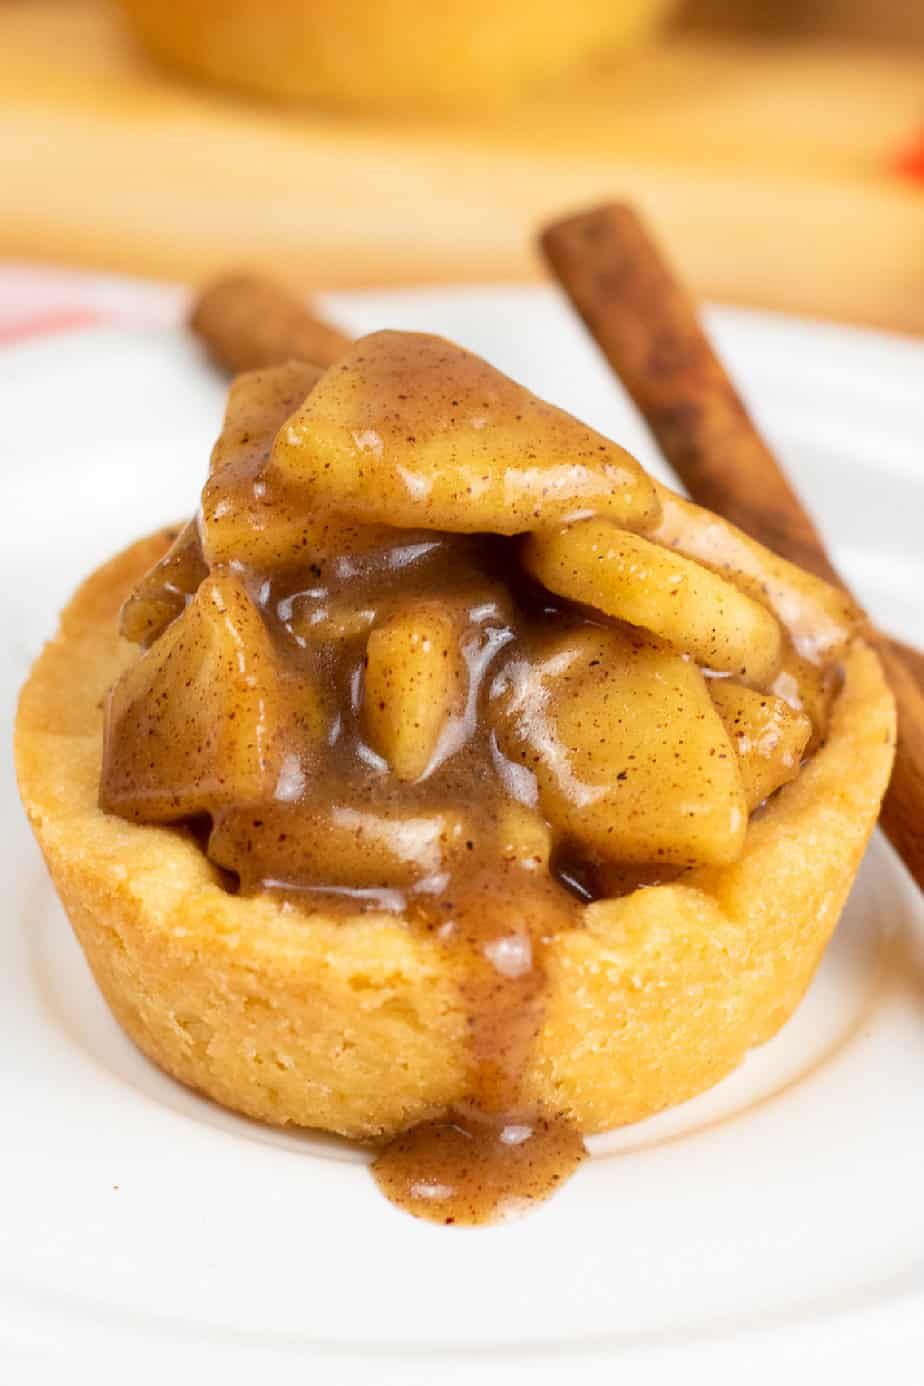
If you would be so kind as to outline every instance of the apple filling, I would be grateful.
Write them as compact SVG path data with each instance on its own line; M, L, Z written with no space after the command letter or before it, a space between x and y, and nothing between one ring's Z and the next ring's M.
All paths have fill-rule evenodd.
M524 1110L519 1083L543 1014L543 944L559 930L580 927L584 902L668 879L693 866L732 864L743 851L749 815L792 778L820 739L855 616L843 597L653 482L624 450L456 346L430 336L382 331L362 340L324 374L298 362L237 378L198 513L122 609L122 633L144 649L108 697L100 796L103 809L140 823L193 824L232 889L274 892L309 912L385 911L438 938L451 957L468 1010L471 1080L466 1100L451 1116L398 1138L379 1159L379 1181L397 1201L439 1221L477 1221L515 1197L542 1197L581 1156L581 1138L552 1114ZM481 1182L460 1179L460 1151Z

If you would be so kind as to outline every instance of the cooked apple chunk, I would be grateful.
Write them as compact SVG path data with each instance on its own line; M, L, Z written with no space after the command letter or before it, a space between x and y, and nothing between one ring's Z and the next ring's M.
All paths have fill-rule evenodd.
M161 635L168 625L182 613L208 572L203 556L196 521L191 519L179 532L167 553L145 576L123 606L120 615L120 632L126 639L147 648Z
M375 622L377 615L376 607L370 603L355 604L343 599L323 603L307 604L291 603L292 614L284 623L285 629L298 644L304 647L309 645L328 646L353 640L367 633Z
M840 684L840 670L837 664L818 665L798 656L791 647L786 647L780 665L769 688L771 693L780 698L794 710L807 715L812 723L813 734L807 750L814 750L824 736L828 723L831 705Z
M371 745L387 762L398 779L406 781L417 780L426 772L449 720L463 709L468 674L460 647L460 627L452 612L436 602L418 602L395 614L371 632L367 644L364 686L363 719Z
M310 507L363 522L461 532L489 531L507 536L599 512L630 527L655 522L659 508L651 481L630 454L566 413L540 400L482 360L442 338L424 334L383 331L361 339L343 360L328 370L275 440L271 470L279 480L301 488Z
M494 682L497 737L506 755L525 764L536 777L541 809L554 828L577 846L612 861L724 864L737 858L742 848L748 813L736 756L698 668L656 639L635 633L584 627L530 656L514 659Z
M812 725L808 716L795 710L780 698L756 692L732 680L710 680L709 688L712 698L738 756L738 763L749 811L753 810L777 789L798 776L802 754L811 735Z
M451 858L465 851L467 842L474 842L473 828L462 815L450 809L441 811L381 810L345 803L275 802L252 807L232 807L218 815L209 842L209 855L219 864L239 875L243 889L249 891L264 886L296 888L314 880L322 890L325 882L350 882L344 893L409 888L441 877Z
M722 518L654 482L662 513L656 525L645 532L649 539L690 558L721 575L774 612L800 657L817 667L843 657L864 616L849 595L776 554Z
M699 663L761 685L771 675L780 658L781 631L772 613L722 578L696 562L601 519L591 519L553 532L530 536L524 546L524 562L531 573L551 591L651 631L692 656Z
M267 469L273 441L279 429L301 404L321 374L316 368L299 362L247 373L233 381L221 434L213 450L209 477L202 494L201 526L203 553L209 565L244 564L264 570L308 563L322 553L349 552L364 546L362 528L318 513L301 488L294 488L277 475L269 479Z
M290 762L293 747L308 746L321 732L321 708L307 679L289 687L282 683L265 625L239 577L224 575L207 577L186 610L123 676L110 693L100 798L102 808L140 821L165 822L212 811L219 804L273 798L280 776L287 784L300 777Z
M302 404L323 373L318 367L299 361L292 360L284 364L245 372L233 378L229 390L222 430L212 450L208 474L214 475L229 466L235 469L267 461L269 443L280 424Z
M539 814L514 801L510 801L504 806L500 815L499 832L501 855L504 860L516 863L528 871L543 871L548 869L551 851L551 836L548 826Z

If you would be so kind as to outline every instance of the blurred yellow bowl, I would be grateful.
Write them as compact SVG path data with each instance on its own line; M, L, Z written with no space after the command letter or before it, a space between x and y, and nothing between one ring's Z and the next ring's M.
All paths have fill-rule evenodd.
M622 50L644 38L675 5L677 0L525 0L176 0L117 0L142 41L157 57L198 77L284 99L313 100L381 111L445 108L463 110L510 99L525 88L602 50Z

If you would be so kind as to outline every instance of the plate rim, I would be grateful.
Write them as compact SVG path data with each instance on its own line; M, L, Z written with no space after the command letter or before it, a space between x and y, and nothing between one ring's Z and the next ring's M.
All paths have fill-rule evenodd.
M819 341L835 337L866 348L886 342L917 359L912 363L918 368L924 360L924 343L898 334L848 325L834 324L787 314L766 313L762 310L714 305L708 309L709 319L718 322L762 327L769 323L788 333L794 330L820 335ZM0 385L2 381L4 364L14 357L32 354L96 337L127 333L134 338L139 335L175 333L178 325L131 325L123 322L76 329L7 345L0 354ZM348 300L358 303L371 297L380 300L388 295L397 298L415 297L418 301L442 297L449 291L456 295L471 296L474 290L488 298L500 289L506 292L512 289L528 295L555 293L551 285L486 285L476 286L465 285L366 291L351 291L328 296L334 301ZM881 1318L884 1311L908 1303L919 1303L924 1297L920 1284L916 1289L857 1307L836 1307L819 1319L811 1309L805 1311L812 1327L821 1331L829 1331L831 1324L846 1318ZM747 1324L747 1317L737 1316L738 1327L730 1333L720 1329L718 1334L709 1327L699 1331L681 1330L684 1335L681 1340L670 1345L671 1354L690 1352L690 1341L714 1342L717 1338L728 1345L743 1337L750 1342L771 1330L763 1320L768 1316L761 1315L753 1325ZM612 1368L626 1352L633 1356L635 1349L620 1342L610 1344L600 1362L600 1369ZM321 1361L329 1355L324 1344L307 1348L300 1341L299 1354L305 1357L317 1356ZM585 1357L579 1344L562 1345L560 1356L565 1365L570 1357ZM791 1310L770 1311L769 1317L784 1316L787 1322L803 1316ZM492 1356L504 1356L506 1351L493 1347L488 1350ZM357 1351L357 1362L369 1361L369 1354ZM919 1330L915 1341L924 1339L924 1330ZM588 1350L591 1357L600 1350L593 1346ZM538 1348L536 1352L545 1355L546 1348ZM444 1349L436 1349L435 1354L444 1353Z

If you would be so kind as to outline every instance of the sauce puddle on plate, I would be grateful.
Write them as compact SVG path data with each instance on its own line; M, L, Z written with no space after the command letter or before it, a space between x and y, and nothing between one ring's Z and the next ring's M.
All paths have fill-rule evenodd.
M580 1133L565 1121L534 1117L518 1121L508 1114L494 1119L478 1110L417 1126L389 1141L373 1164L373 1174L382 1192L394 1204L415 1216L444 1225L482 1225L519 1215L555 1192L587 1156Z

